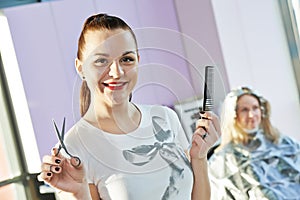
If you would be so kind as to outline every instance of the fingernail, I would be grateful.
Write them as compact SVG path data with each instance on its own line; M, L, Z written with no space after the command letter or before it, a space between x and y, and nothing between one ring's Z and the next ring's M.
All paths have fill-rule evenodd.
M60 164L61 162L61 160L60 159L56 159L55 162L55 163Z
M201 117L202 119L211 120L209 118L205 117Z
M51 173L49 172L48 171L47 176L51 176Z
M205 114L205 111L200 111L200 114Z
M55 171L59 172L58 171L61 169L59 167L55 167Z

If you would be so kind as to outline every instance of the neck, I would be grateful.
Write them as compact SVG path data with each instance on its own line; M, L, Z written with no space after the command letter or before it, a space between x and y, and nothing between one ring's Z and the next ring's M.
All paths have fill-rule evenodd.
M141 116L139 111L135 105L129 102L125 103L111 106L112 105L100 104L91 104L89 109L84 117L85 121L86 120L96 127L106 132L117 134L122 134L131 132L137 128L140 122Z
M250 134L255 134L259 129L259 127L254 127L256 128L250 129L241 128L245 133Z

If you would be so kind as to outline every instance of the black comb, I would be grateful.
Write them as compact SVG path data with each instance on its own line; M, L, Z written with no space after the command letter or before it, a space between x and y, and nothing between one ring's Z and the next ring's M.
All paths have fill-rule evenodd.
M214 67L212 66L206 66L205 69L205 74L204 91L204 95L202 111L212 111L214 107L213 97L214 91Z

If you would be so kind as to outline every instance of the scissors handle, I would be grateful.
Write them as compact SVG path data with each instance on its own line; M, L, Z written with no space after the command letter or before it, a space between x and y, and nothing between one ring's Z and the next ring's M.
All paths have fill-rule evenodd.
M79 157L75 156L74 156L70 153L68 151L64 143L65 127L65 119L64 117L63 124L63 125L61 133L60 132L58 129L56 124L54 120L53 121L56 133L59 140L59 144L60 142L57 153L56 152L55 156L58 156L62 148L63 150L64 148L65 153L72 158L75 158L78 162L77 166L79 166L81 163L81 161Z
M69 158L75 158L78 162L77 166L79 166L81 163L81 161L79 157L77 156L75 156L69 153L65 146L64 147L61 145L60 144L57 152L55 155L56 156L58 156L59 152L60 154L61 149L64 149L66 154L69 156L71 157Z

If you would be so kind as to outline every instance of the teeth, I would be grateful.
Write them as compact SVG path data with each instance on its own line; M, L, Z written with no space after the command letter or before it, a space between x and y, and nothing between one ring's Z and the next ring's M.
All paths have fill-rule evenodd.
M118 83L116 84L107 84L110 86L115 87L122 86L124 84L122 83Z

